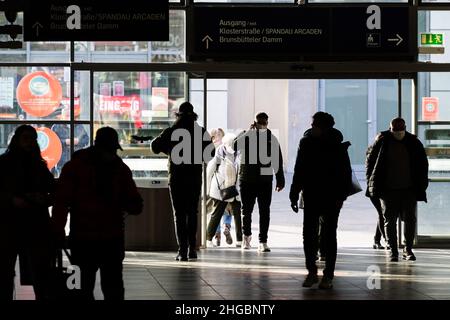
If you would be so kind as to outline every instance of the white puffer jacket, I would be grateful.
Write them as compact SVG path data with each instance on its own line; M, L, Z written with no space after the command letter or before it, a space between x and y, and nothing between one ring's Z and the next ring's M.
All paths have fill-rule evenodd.
M212 198L219 200L221 200L220 191L233 185L239 190L238 181L240 158L239 153L229 153L225 145L220 145L217 150L215 156L208 164L207 169L208 195ZM223 201L232 202L235 200L240 201L240 196L238 195L237 197L228 199Z

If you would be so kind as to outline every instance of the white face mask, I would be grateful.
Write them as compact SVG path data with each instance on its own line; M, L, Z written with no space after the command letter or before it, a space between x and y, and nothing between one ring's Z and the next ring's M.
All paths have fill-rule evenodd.
M391 131L392 134L395 139L399 141L403 139L405 137L406 131L404 130L400 131Z

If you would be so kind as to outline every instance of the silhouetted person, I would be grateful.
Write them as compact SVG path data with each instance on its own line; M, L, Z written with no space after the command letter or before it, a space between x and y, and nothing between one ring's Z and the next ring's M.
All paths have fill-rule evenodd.
M56 177L60 174L63 166L70 158L70 125L66 124L54 124L51 129L56 133L60 140L62 145L62 154L60 159L55 167ZM74 125L74 140L73 138L74 145L74 151L82 149L89 145L89 138L88 134L84 128L84 125Z
M303 190L304 212L303 234L304 244L304 250L308 274L303 284L304 287L309 287L318 282L316 258L319 243L318 239L319 219L322 218L320 234L321 238L321 246L325 247L326 262L322 280L318 286L323 289L332 289L337 251L337 245L336 232L340 210L350 191L352 180L351 166L347 150L350 142L343 143L343 137L341 132L333 127L335 123L333 118L329 113L317 112L313 117L312 128L305 132L304 137L300 140L290 193L291 208L298 213L299 192Z
M50 298L49 284L51 267L51 249L52 241L50 225L50 218L48 208L51 204L51 194L54 190L54 179L47 167L46 161L42 158L37 140L37 134L35 129L28 125L22 125L17 128L5 153L0 156L0 211L2 215L0 226L0 300L13 300L13 294L16 258L20 253L20 259L24 258L29 272L37 301Z
M203 163L209 161L214 155L214 145L208 132L196 122L198 117L194 111L191 103L185 102L180 105L179 110L176 114L177 119L171 127L164 130L157 138L152 141L151 146L153 152L157 154L162 152L169 156L169 185L174 215L176 235L179 248L176 260L181 261L188 261L188 259L197 259L197 254L196 250L197 242L197 214L202 182L202 173Z
M64 229L70 211L70 225L69 246L71 250L73 264L79 266L81 271L81 299L94 300L94 290L97 270L100 269L101 287L105 300L124 300L124 288L122 275L124 254L124 222L125 214L141 214L143 202L138 192L130 170L116 154L117 149L121 149L116 131L109 127L104 127L97 130L94 146L75 152L71 160L64 165L58 184L53 214L54 228L60 239L65 236Z
M381 132L377 137L367 157L367 168L368 186L367 195L381 199L381 206L384 218L386 237L391 250L390 261L398 261L397 220L400 216L405 224L404 234L407 246L403 249L403 259L408 260L417 260L412 250L416 227L416 213L417 201L426 201L426 190L428 186L428 160L423 146L417 137L406 131L405 121L401 118L396 118L391 121L390 130Z
M282 153L278 140L268 128L268 115L263 112L256 114L254 123L250 126L250 130L242 132L237 138L234 145L235 149L241 152L241 161L239 175L243 222L243 232L244 236L242 245L242 249L251 249L251 234L252 214L256 200L258 201L259 213L259 244L258 251L263 252L271 252L267 244L270 219L270 208L272 197L273 174L275 173L276 181L275 191L279 192L284 188L285 184Z

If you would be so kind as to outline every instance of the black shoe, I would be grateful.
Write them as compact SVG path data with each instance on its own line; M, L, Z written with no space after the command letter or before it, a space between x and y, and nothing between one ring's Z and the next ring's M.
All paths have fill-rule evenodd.
M373 249L386 249L380 244L382 243L377 242L379 243L374 243L373 245Z
M196 260L198 257L197 253L195 249L190 249L189 252L188 258L191 260Z
M175 259L177 261L188 261L188 258L186 254L181 254L179 252Z
M415 261L416 259L416 258L414 254L411 249L405 247L403 250L403 259L406 260L411 261Z
M398 262L398 251L391 251L390 256L390 261L393 262Z

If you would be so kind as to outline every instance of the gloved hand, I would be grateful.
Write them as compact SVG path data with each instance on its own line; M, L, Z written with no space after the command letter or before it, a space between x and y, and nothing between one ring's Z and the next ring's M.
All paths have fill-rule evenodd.
M297 202L291 202L291 206L292 210L296 213L298 213L299 210Z

